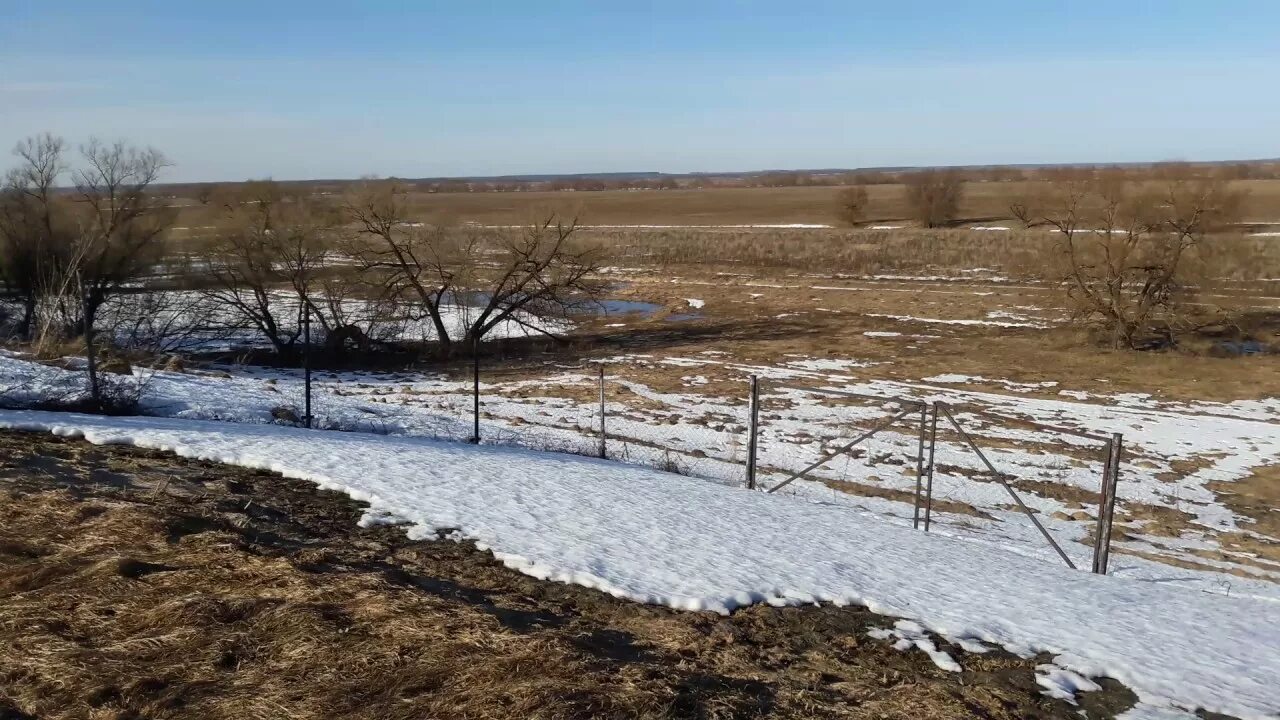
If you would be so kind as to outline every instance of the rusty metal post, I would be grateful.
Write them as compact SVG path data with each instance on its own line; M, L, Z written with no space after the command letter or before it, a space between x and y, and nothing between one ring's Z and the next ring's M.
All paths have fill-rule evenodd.
M746 471L747 489L752 490L756 489L756 468L757 458L759 399L758 390L758 379L756 375L750 375L749 399L748 444L747 448Z

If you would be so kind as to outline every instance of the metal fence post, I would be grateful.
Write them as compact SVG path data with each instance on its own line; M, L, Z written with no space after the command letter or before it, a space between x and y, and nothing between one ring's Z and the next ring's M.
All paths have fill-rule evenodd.
M304 312L303 323L304 345L304 424L307 429L312 428L312 396L311 387L312 383L311 360L310 315L309 308Z
M475 337L472 344L473 362L473 436L470 441L475 444L479 444L480 440L480 392L479 388L480 380L479 338Z
M599 408L600 412L599 431L599 457L603 459L607 457L606 448L607 441L606 424L605 370L603 363L599 364Z
M1092 564L1091 571L1096 574L1101 574L1101 560L1105 509L1107 505L1110 480L1111 463L1114 452L1114 441L1109 439L1105 446L1104 461L1095 521Z
M913 529L918 529L920 524L921 497L923 476L927 410L926 406L921 405L920 410L917 459L915 477L915 488L913 498Z
M753 491L756 487L756 464L758 429L758 412L759 408L758 385L758 379L756 375L750 375L748 440L746 470L747 488Z
M933 488L936 442L939 403L935 401L932 406L929 436L929 446L926 476L924 525L925 532L929 531L931 523L931 514L933 495Z
M1110 549L1121 457L1123 446L1122 434L1114 433L1108 445L1107 467L1104 471L1104 491L1102 495L1102 503L1099 507L1095 543L1095 553L1094 572L1105 575L1108 570Z

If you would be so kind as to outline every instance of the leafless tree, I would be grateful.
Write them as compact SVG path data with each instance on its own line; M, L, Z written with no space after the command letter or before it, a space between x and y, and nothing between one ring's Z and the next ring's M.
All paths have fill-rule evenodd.
M1243 194L1220 179L1187 179L1173 176L1155 185L1134 183L1120 170L1101 170L1087 177L1075 177L1046 184L1041 192L1018 203L1012 210L1025 224L1051 227L1056 236L1047 266L1068 293L1076 320L1104 327L1116 349L1141 347L1155 333L1170 342L1174 334L1194 324L1190 302L1196 284L1192 274L1205 249L1205 239L1212 233L1225 230L1238 218Z
M147 275L164 254L163 236L173 217L147 192L166 164L163 155L153 149L139 149L121 141L108 145L94 139L80 148L81 162L70 174L74 190L64 192L56 186L70 167L65 158L65 141L47 134L20 142L15 152L21 162L7 176L0 208L0 232L4 241L8 284L23 296L24 316L19 329L29 336L43 302L48 310L40 321L46 338L55 327L54 317L62 321L60 331L71 330L84 337L93 402L101 404L94 331L98 312L106 301Z
M64 140L48 133L21 141L12 151L20 163L6 174L0 193L0 274L9 293L22 303L22 317L15 330L20 337L29 338L35 326L37 308L47 280L56 280L71 248L73 229L70 225L67 209L68 197L57 192L57 182L67 171Z
M75 187L76 262L66 270L75 277L81 301L80 329L85 341L93 401L100 403L102 398L96 370L95 323L99 309L108 299L151 271L164 257L164 234L172 224L174 214L150 195L148 191L168 162L160 152L152 148L141 149L119 140L109 145L92 138L81 150L83 164L72 173Z
M957 219L963 195L964 176L956 170L925 170L908 173L904 179L906 204L913 218L920 222L924 227L933 228L944 226Z
M531 332L556 336L546 321L562 317L596 300L602 288L591 278L598 267L598 250L576 243L577 222L549 212L517 233L497 233L473 227L457 229L412 221L403 189L393 183L366 183L348 197L347 209L361 236L351 249L352 257L377 281L385 298L412 304L431 325L443 355L452 352L454 341L476 342L504 322L519 325ZM456 307L467 307L459 326L454 324Z
M847 225L855 227L865 221L869 204L868 193L866 186L861 184L857 184L841 189L836 196L836 213L840 220Z
M228 197L216 236L208 252L210 286L203 293L223 307L227 321L234 326L246 325L261 334L279 355L292 357L306 317L318 319L322 330L330 330L329 315L316 297L319 280L332 253L333 238L329 236L338 218L332 209L306 195L290 194L271 180L248 183L241 192Z

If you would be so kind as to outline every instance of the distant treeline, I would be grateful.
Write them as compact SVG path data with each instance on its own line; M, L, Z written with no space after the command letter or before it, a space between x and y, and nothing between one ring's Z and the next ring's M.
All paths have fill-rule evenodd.
M938 169L921 167L848 170L809 170L711 174L614 173L554 176L520 176L497 178L392 179L407 189L430 193L575 192L666 190L721 188L839 186L905 184L913 174ZM1241 180L1280 179L1280 159L1232 162L1169 162L1138 164L1100 164L1025 166L1020 165L955 167L948 170L959 175L964 182L987 183L1069 179L1074 176L1087 176L1103 169L1119 169L1134 180L1166 178L1170 176ZM341 192L353 182L345 180L284 181L287 186L309 186L313 192ZM198 198L209 194L217 183L168 184L165 189L174 195Z

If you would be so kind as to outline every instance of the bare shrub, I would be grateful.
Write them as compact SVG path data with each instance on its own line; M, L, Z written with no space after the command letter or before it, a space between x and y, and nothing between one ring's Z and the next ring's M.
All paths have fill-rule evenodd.
M851 226L856 226L865 221L869 205L868 192L864 185L854 185L838 191L836 198L836 215L842 223Z
M1013 211L1026 223L1048 225L1056 234L1048 259L1048 270L1066 291L1076 321L1103 328L1115 348L1135 348L1152 343L1153 336L1164 338L1160 344L1172 344L1174 335L1204 322L1205 309L1192 304L1196 291L1213 275L1205 272L1212 251L1204 245L1209 234L1226 230L1238 219L1243 195L1220 179L1185 179L1175 176L1154 186L1131 183L1121 172L1101 171L1086 178L1055 181Z
M196 349L220 334L220 327L210 320L217 312L217 306L208 298L196 292L160 290L121 294L109 299L100 312L99 328L112 345L121 349L153 355L167 354Z
M957 219L962 198L964 177L960 172L953 170L925 170L907 174L904 180L905 200L912 217L927 228L943 227Z

